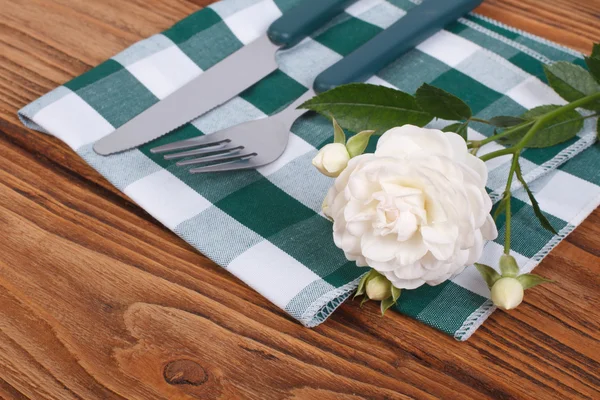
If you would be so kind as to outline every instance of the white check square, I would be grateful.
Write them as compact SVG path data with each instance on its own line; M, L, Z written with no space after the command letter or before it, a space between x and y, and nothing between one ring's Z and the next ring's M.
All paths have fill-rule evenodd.
M450 32L442 30L420 44L415 48L439 60L452 67L456 66L461 62L469 57L476 52L481 49L481 47L470 41Z
M172 46L127 66L127 69L148 89L159 99L164 98L202 73L201 69L187 56L176 46Z
M323 45L307 37L300 43L288 50L279 51L276 56L279 69L306 87L311 87L316 76L330 66L342 59L342 56Z
M293 160L301 156L314 149L314 147L293 133L290 134L287 146L283 154L278 159L271 163L258 168L257 170L264 176L269 176L283 167Z
M590 199L597 198L600 194L600 187L573 175L559 170L555 170L549 174L534 181L530 186L542 210L569 223L576 225L582 221L574 221L581 211L587 207ZM526 194L520 193L521 197L525 200Z
M527 109L531 109L542 105L551 104L561 105L566 104L566 101L557 94L550 87L546 85L536 77L532 76L511 89L505 94Z
M160 170L137 181L131 184L124 189L124 193L126 194L165 226L172 230L181 223L193 217L211 206L210 202L176 177L166 170Z
M301 291L311 283L321 278L317 274L271 243L265 240L251 248L239 256L228 265L227 269L276 305L283 308Z
M33 118L34 122L41 126L49 133L59 138L69 145L72 149L76 150L85 145L96 141L106 135L114 131L114 127L92 107L75 93L71 93L42 108Z
M271 23L281 16L281 12L272 0L264 0L260 2L239 11L227 17L224 21L233 33L243 44L247 44L258 38L262 34L266 32Z

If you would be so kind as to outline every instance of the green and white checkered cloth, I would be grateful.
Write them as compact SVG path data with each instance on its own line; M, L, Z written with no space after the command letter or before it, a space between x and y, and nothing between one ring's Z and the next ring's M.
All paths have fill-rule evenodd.
M332 180L319 174L310 162L320 147L332 140L331 123L321 116L307 114L294 123L288 147L280 160L256 170L217 174L191 174L149 151L151 147L217 130L274 113L304 93L316 75L402 17L417 1L401 0L363 0L356 3L328 25L292 49L278 52L279 69L234 99L155 142L118 155L103 158L92 151L93 143L267 30L269 24L300 0L226 0L212 5L184 19L166 31L135 44L128 49L23 108L19 113L24 125L62 139L108 180L172 231L310 328L321 323L352 293L365 269L348 262L333 242L331 223L320 214L321 203ZM485 118L497 115L518 115L537 105L565 103L544 82L542 64L562 59L583 65L581 54L472 13L432 37L369 80L413 93L423 81L450 91L468 102L477 117ZM540 228L526 197L520 192L515 193L512 250L524 271L529 271L600 203L600 151L594 142L594 122L590 119L578 137L554 148L526 150L523 155L523 172L537 194L540 204L559 233L556 237ZM403 292L396 310L465 341L492 311L488 290L473 267L441 285ZM507 176L507 158L489 161L490 176L488 185L491 195L496 201ZM502 251L503 235L485 246L482 262L495 266ZM493 133L486 125L474 125L468 134L475 139ZM431 126L443 126L447 121L435 121ZM576 159L559 166L580 152ZM486 151L499 148L494 143Z

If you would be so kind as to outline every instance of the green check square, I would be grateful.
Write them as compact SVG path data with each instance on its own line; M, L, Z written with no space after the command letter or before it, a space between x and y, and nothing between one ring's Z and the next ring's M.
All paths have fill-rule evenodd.
M283 230L271 237L269 237L269 241L296 259L301 262L319 276L324 277L336 270L348 262L342 250L336 247L333 240L332 231L332 223L316 213L313 217L306 219Z
M538 165L540 165L548 161L549 161L561 152L578 141L580 137L575 137L562 143L546 148L533 148L527 149L522 152L522 156L526 159Z
M333 128L332 123L330 120L323 116L314 112L308 112L296 120L296 121L292 127L292 132L314 147L319 148L330 142L333 135Z
M506 59L508 59L519 53L518 49L494 37L492 37L484 33L478 31L461 23L451 25L452 32L484 48L501 56ZM461 24L465 28L458 28Z
M448 65L422 52L417 49L413 49L376 74L381 78L397 87L399 89L408 93L415 93L419 86L424 82L430 82L434 80L451 69Z
M303 86L280 70L276 70L265 78L240 94L240 97L249 102L264 113L269 115L280 109L302 95L307 89Z
M498 93L459 71L452 69L431 82L431 85L438 87L451 93L463 100L470 106L475 115L502 97L502 94Z
M85 87L116 73L124 68L121 64L116 61L110 59L79 76L64 84L64 86L75 92Z
M178 44L179 48L193 61L203 70L208 69L226 57L243 47L243 45L231 31L224 22L219 22L203 30L192 36L187 40Z
M512 196L511 201L511 230L520 234L511 236L511 250L512 250L526 257L530 258L537 254L553 237L554 235L542 227L533 210L532 206ZM503 245L505 240L505 216L503 215L497 219L497 226L499 234L495 242ZM559 231L567 225L566 222L550 214L543 212L556 231ZM497 203L494 210L498 205Z
M528 73L537 77L545 83L547 82L543 68L544 64L537 59L527 54L523 53L519 53L509 59L510 62L522 69Z
M191 174L188 170L194 166L185 167L177 166L176 163L182 159L165 160L164 154L151 153L150 149L162 145L202 135L203 133L191 124L187 124L170 133L139 147L141 152L161 167L166 169L192 189L213 203L218 201L245 186L262 179L262 175L255 170L251 170L233 171L222 174L217 173L203 174Z
M299 202L266 179L261 179L240 189L221 200L215 203L217 207L244 225L263 237L268 238L294 224L314 216L315 212ZM222 175L223 174L197 174L200 175Z
M600 186L600 143L597 143L592 146L573 158L566 162L560 169L566 172L592 183Z
M166 168L172 165L172 161L165 160L163 154L158 154L150 152L150 149L182 140L193 138L204 134L193 125L188 123L150 142L139 146L138 149L160 166Z
M468 26L462 23L458 22L449 25L444 28L446 30L457 35L462 36L462 32L470 30Z
M502 115L507 116L519 116L528 110L507 96L503 96L476 114L477 117L486 120L488 120L494 117ZM470 125L480 133L487 136L491 136L494 132L494 127L490 125L481 123L471 123Z
M331 28L315 37L316 41L322 44L340 54L346 56L379 33L382 29L374 25L368 23L356 18L343 14L348 17L341 22L331 27Z
M400 299L394 307L395 310L415 318L433 301L450 282L447 281L435 286L424 285L416 289L410 290L402 290Z
M111 67L112 73L92 82L85 82L89 83L79 89L75 92L111 124L115 127L119 127L157 102L157 98L126 69L122 68L116 71ZM97 73L94 78L98 78L104 74ZM103 67L102 72L106 72L107 67Z
M519 36L515 41L526 46L530 49L554 61L565 61L572 62L583 61L583 59L576 57L557 47L550 46L541 43L526 36Z
M213 10L209 8L204 8L196 12L185 18L163 33L167 37L177 44L185 42L198 33L222 21L218 14Z
M443 288L427 306L417 315L417 319L441 331L452 335L461 327L468 317L488 300L484 297L470 291L448 280ZM402 303L402 294L399 300Z
M348 261L343 265L341 266L333 272L323 278L324 281L330 284L335 287L340 287L354 280L359 277L363 274L369 271L369 269L364 267L358 267L354 261Z
M512 216L516 213L523 207L527 205L526 203L512 196L511 200L511 204ZM503 212L496 220L496 224L500 237L505 225L505 215ZM491 212L490 211L491 215L495 215L496 210L500 206L500 202L498 202L493 205ZM499 244L504 244L504 238L498 237L495 241Z

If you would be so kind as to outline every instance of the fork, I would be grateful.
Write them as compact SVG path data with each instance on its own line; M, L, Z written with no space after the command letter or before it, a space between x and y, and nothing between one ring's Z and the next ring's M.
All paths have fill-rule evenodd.
M257 168L277 160L284 152L288 142L290 130L294 121L308 110L298 110L297 107L315 95L345 83L358 82L363 81L435 33L446 25L462 16L480 4L482 0L426 0L421 4L411 9L406 15L344 58L318 75L313 84L314 90L310 89L283 110L269 117L239 124L211 134L167 144L151 149L152 153L171 153L164 155L165 159L185 159L176 163L177 166L204 165L189 169L191 173L215 172Z
M315 95L315 91L309 90L283 110L269 117L251 121L227 128L214 133L164 145L151 149L151 153L165 153L178 150L187 150L185 151L164 155L166 160L195 157L177 162L177 166L212 163L213 164L189 169L189 173L213 172L256 168L274 161L284 152L288 142L290 129L295 120L309 110L301 110L296 108Z

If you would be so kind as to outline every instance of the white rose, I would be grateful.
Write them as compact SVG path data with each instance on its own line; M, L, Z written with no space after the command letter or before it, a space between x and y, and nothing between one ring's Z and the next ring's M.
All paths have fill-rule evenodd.
M324 146L312 160L312 164L323 174L330 177L337 177L344 169L347 166L350 156L344 144L338 143L331 143Z
M510 277L505 277L496 281L492 287L491 292L492 302L498 307L505 310L515 309L522 301L524 296L524 289L521 283L516 278Z
M479 259L485 241L497 237L495 223L489 214L492 204L485 188L487 168L480 159L468 153L464 140L458 134L406 125L388 130L380 137L375 154L365 154L352 158L327 195L327 215L334 219L334 243L345 252L346 257L361 266L370 266L388 278L396 288L412 289L425 284L436 285L448 279Z

